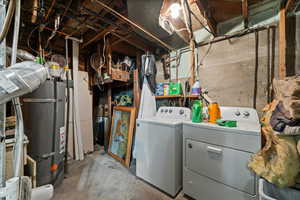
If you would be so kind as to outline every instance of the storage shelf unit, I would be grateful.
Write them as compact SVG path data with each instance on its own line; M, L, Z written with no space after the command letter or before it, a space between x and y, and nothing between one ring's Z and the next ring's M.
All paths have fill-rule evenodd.
M200 97L196 95L186 95L188 96L180 95L169 95L167 96L156 96L156 99L163 99L178 98L187 98L196 99Z

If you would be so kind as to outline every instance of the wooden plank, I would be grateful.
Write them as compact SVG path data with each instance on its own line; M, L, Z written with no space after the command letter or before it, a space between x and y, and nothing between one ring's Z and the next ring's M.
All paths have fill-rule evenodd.
M68 151L68 155L72 158L70 159L75 159L75 147L74 143L75 135L75 130L74 125L75 127L74 120L74 99L73 101L74 94L74 90L73 88L69 88L70 96L69 102L70 106L69 115L69 119L67 122L67 113L65 109L65 116L66 124L68 124L69 128L68 133L65 134L68 134L68 143L67 147L69 148L65 149ZM69 80L72 80L71 75L71 73L68 73ZM65 106L66 108L67 106L67 101ZM66 92L67 94L67 90L66 88Z
M282 6L279 13L280 17L279 24L279 77L280 79L284 79L286 76L286 10L285 6Z
M106 55L107 53L107 59L108 57L106 65L108 66L108 73L111 77L112 73L112 48L110 40L108 40L107 43L107 50Z
M86 47L90 44L94 42L99 40L100 39L106 34L116 29L117 28L113 25L109 25L107 28L101 31L92 38L86 42L81 46L81 48L85 48Z
M287 12L290 10L292 10L295 5L296 0L288 0L286 4L285 8Z
M244 27L247 28L248 28L248 18L249 14L248 10L249 12L248 7L248 0L243 0L242 6L242 10L244 21Z
M79 59L79 43L75 41L72 41L73 47L73 71L74 91L74 111L75 115L74 119L75 129L75 135L76 133L75 139L76 143L75 144L76 155L76 159L82 160L84 159L83 150L82 136L81 129L80 119L79 106L80 108L79 101L79 92L80 92L78 87L79 85L78 75ZM77 146L77 151L76 149Z
M107 94L107 98L108 114L108 123L109 123L107 131L105 134L106 138L105 136L105 143L107 148L109 146L110 136L110 131L112 123L112 91L111 87L108 87Z
M163 99L176 98L183 98L183 96L181 95L171 95L169 96L157 96L154 98L159 99Z
M153 39L153 40L157 42L163 47L170 51L174 49L163 41L156 36L151 33L141 26L135 23L125 16L121 14L115 10L108 6L102 2L98 0L93 0L100 5L101 5L106 9L112 14L119 18L120 20L124 21L135 28L143 32Z
M195 99L199 99L199 96L197 95L189 95L185 96L181 95L171 95L167 96L157 96L154 98L159 99L163 99L178 98L186 98Z
M128 39L132 36L129 34L128 34L122 38L120 38L117 40L113 42L112 42L111 46L113 47L113 46L118 44L123 41L125 40L123 39Z
M129 130L128 139L129 137L128 141L126 157L125 163L127 167L130 167L131 156L132 152L131 151L132 147L132 143L133 139L134 131L136 115L137 115L136 113L136 109L134 108L131 113L130 120Z
M93 98L90 92L88 82L89 78L87 72L79 71L78 74L78 90L80 91L78 100L79 106L80 123L82 138L83 148L83 152L84 154L89 153L94 151L93 138L93 127L92 120L93 122L92 116Z
M147 51L154 52L155 50L155 49L150 47L146 44L139 40L137 37L131 38L124 37L114 32L111 32L111 34L117 37L122 40L138 49L143 51Z
M139 82L139 72L137 68L136 70L134 70L133 78L134 80L133 86L134 102L134 107L135 107L137 111L136 113L138 113L139 106L140 104L140 100L141 94ZM138 61L138 58L137 59Z
M211 13L211 10L209 9L207 0L194 0L194 3L195 1L200 11L206 20L207 21L207 25L208 25L211 31L214 35L215 37L217 34L217 23L215 19L213 17Z
M30 174L25 174L31 177L32 183L32 187L35 188L36 188L36 170L37 172L36 167L36 161L33 159L28 155L27 156L27 160L26 158L27 162L28 172Z
M192 86L195 82L195 78L196 74L195 70L196 66L194 65L196 65L195 60L195 42L196 41L192 40L190 42L190 47L191 51L190 56L190 62L191 74L189 80L190 87L192 88Z

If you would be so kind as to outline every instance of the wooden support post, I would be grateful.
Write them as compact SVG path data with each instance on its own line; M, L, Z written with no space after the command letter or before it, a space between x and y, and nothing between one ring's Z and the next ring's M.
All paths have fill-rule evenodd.
M110 86L109 85L107 92L107 97L108 113L108 120L109 126L108 124L107 132L105 134L105 146L108 148L109 144L110 137L110 133L112 121L112 91ZM107 148L107 152L108 150Z
M190 67L191 73L189 83L191 87L192 87L192 86L195 82L195 44L194 40L191 40L190 43L190 47L191 51L190 60L191 65Z
M136 116L138 116L139 108L140 104L141 92L139 81L139 70L141 66L141 54L139 53L137 53L136 58L136 70L134 70L134 77L133 75L134 81L133 79L134 83L133 87L134 101L134 106L136 109Z
M138 114L138 111L140 103L140 95L141 93L139 83L139 72L137 68L135 71L134 69L134 87L133 85L134 89L133 87L134 99L134 107L135 107L137 111L136 114Z
M243 0L242 6L242 10L244 21L244 27L247 28L248 28L248 15L249 17L248 8L248 0Z
M107 40L107 45L106 43L107 47L107 52L106 50L107 59L106 64L108 69L107 70L110 77L112 77L112 47L110 41L112 40Z
M284 79L286 76L286 10L285 6L282 6L280 10L279 31L279 77L280 79Z
M176 51L176 82L180 81L179 80L179 69L180 59L179 54L177 49Z

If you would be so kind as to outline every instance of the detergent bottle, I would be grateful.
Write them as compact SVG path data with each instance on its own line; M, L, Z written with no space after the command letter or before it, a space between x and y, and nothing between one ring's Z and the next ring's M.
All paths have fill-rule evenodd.
M192 122L197 123L198 123L202 122L203 114L202 115L203 109L202 101L201 100L197 100L195 101L194 102L194 103L192 107Z
M215 102L211 103L208 107L209 115L209 122L212 123L216 123L218 119L221 119L221 115L220 108L217 102Z
M192 95L199 95L201 93L200 82L198 79L193 85L192 88Z

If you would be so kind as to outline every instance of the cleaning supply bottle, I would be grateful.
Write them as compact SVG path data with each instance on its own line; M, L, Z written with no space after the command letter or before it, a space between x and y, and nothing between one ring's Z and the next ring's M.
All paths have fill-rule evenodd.
M214 102L210 104L209 104L208 108L209 116L209 122L212 123L216 123L217 119L220 119L221 118L221 114L220 109L218 103Z
M168 96L169 94L169 83L165 83L163 87L163 94L164 96Z
M200 81L198 80L193 84L192 89L192 95L200 95L201 91L200 85Z
M194 102L194 103L192 107L192 122L197 123L198 123L202 122L203 114L202 115L203 111L203 105L201 100L197 100L195 101Z

